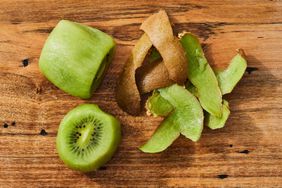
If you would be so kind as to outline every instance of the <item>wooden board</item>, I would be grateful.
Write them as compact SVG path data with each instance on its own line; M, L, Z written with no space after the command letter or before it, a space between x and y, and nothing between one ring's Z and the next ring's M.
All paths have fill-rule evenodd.
M113 1L115 0L103 1L68 0L60 1L0 0L0 150L0 187L93 187L97 186L110 187L122 186L131 187L164 187L168 186L183 187L282 187L282 89L281 85L282 71L282 0L238 0L230 1L212 0L192 1L182 0L150 1L139 0ZM227 63L235 53L236 48L244 48L247 54L248 65L256 70L246 74L233 93L225 97L230 103L232 113L225 128L214 131L205 128L201 140L195 143L181 137L165 152L158 154L145 154L136 149L148 139L160 122L161 118L145 117L144 111L141 117L130 117L118 107L114 97L116 81L124 63L133 45L142 33L139 29L142 20L161 8L166 9L174 23L175 33L185 30L194 32L202 39L209 62L219 64ZM54 26L60 19L68 19L96 27L114 36L118 45L115 58L100 88L90 100L83 100L67 95L54 86L41 75L38 68L38 60L44 41ZM70 170L59 160L55 147L55 138L60 120L71 109L80 103L97 103L106 111L118 117L122 123L123 139L118 151L112 160L97 172L84 174ZM23 59L29 59L28 66L22 67ZM39 133L43 130L47 131L47 136Z

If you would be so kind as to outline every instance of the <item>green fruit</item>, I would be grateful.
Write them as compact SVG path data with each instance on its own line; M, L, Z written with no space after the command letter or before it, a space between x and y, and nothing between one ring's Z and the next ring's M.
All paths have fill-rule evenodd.
M207 113L205 115L206 121L205 119L206 126L207 126L212 129L216 129L223 128L230 114L229 105L227 101L225 100L223 100L222 111L223 112L221 117L220 118Z
M220 71L216 71L216 75L218 80L221 91L223 95L226 94L231 93L233 89L242 77L247 67L247 63L243 56L239 53L231 60L231 61L228 67L224 70Z
M217 79L212 69L208 63L205 57L199 41L197 37L190 33L186 33L180 40L181 43L186 53L186 56L188 60L188 77L191 82L197 89L198 97L202 107L211 114L218 117L221 117L222 111L221 112L222 95L218 83Z
M121 138L121 130L119 121L111 115L104 112L95 104L82 104L70 111L63 119L60 124L57 136L56 143L58 153L60 157L67 166L72 169L77 170L84 172L92 171L97 169L110 160L112 156L116 150L120 142Z
M53 30L46 41L41 53L39 61L39 66L42 73L55 85L71 95L85 99L90 98L93 92L100 84L105 71L110 63L114 52L115 44L112 38L108 35L97 29L66 20L61 20Z

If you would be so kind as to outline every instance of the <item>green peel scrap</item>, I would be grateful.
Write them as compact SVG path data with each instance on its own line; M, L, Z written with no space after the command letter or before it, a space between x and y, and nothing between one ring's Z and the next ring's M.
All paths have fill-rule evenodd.
M200 104L194 95L193 95L187 90L183 87L182 87L175 84L173 85L165 88L159 89L160 95L165 99L172 105L173 105L175 109L175 113L177 113L177 119L179 122L179 126L181 134L190 139L193 141L197 141L200 138L203 127L203 121L204 117L203 115L203 111Z
M234 88L242 77L247 67L247 62L243 56L244 53L243 50L239 50L239 53L234 57L232 59L229 65L225 70L219 71L215 71L219 84L221 91L223 95L226 94L231 93ZM206 124L209 128L214 129L223 128L230 114L229 105L227 101L223 100L222 111L223 113L221 117L216 117L210 114L206 114Z
M169 113L167 117L161 124L149 141L144 145L140 148L143 152L154 153L160 152L170 146L177 137L181 134L193 141L199 140L201 133L203 129L203 121L204 117L202 108L196 97L192 95L189 91L182 87L175 84L174 85L164 88L158 90L159 94L158 93L153 95L157 102L150 103L156 105L160 101L160 103L168 103L175 109L171 110L171 107L167 108L167 104L161 106L161 110L156 112ZM159 95L163 98L161 101ZM155 108L160 107L159 105Z
M247 62L244 58L240 53L240 50L239 52L231 61L229 65L225 70L221 71L215 71L219 84L221 91L223 95L226 94L231 93L234 88L239 81L242 77L247 67Z
M222 113L221 108L222 99L222 95L219 87L217 79L212 69L208 63L205 57L199 41L197 37L190 33L185 33L180 40L181 43L186 53L186 56L188 60L188 77L191 82L197 89L198 97L202 107L208 112L214 116L221 117Z
M175 113L173 113L167 117L161 124L157 129L150 139L144 145L139 148L140 150L146 153L157 153L162 151L166 149L178 138L180 134L179 127L177 124L177 114Z

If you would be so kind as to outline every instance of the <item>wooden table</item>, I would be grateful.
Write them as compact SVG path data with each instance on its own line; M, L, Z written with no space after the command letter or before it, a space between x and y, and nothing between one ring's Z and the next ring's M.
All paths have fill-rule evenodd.
M39 1L0 0L0 152L0 187L66 187L121 186L164 187L168 186L197 187L282 187L282 89L281 85L282 73L282 0L235 1L207 0L203 1L171 0L155 2L141 0L114 1L77 1L65 0L60 2L43 0ZM201 38L208 60L214 64L228 63L238 47L246 50L249 69L233 93L224 98L230 102L232 113L225 128L213 131L206 128L199 142L195 143L181 137L165 152L158 154L145 154L136 149L148 139L160 122L161 118L146 117L144 112L140 117L129 116L118 107L114 95L116 81L124 63L133 45L143 32L138 29L142 21L161 8L166 9L174 23L175 33L185 30L192 31ZM38 68L38 60L40 52L46 38L56 24L61 19L77 21L100 29L114 36L118 45L115 58L100 88L90 100L80 100L61 91L43 77ZM109 163L96 172L84 174L70 170L59 160L55 147L55 140L59 122L70 109L81 103L97 103L106 111L118 117L122 123L123 139L117 153ZM28 59L29 65L23 66L23 59Z

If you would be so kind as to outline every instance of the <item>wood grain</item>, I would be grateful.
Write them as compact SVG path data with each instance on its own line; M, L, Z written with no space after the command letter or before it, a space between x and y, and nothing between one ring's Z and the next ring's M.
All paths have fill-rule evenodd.
M281 0L229 1L211 0L195 1L177 0L157 1L104 1L68 0L60 1L0 0L0 152L0 187L150 187L282 187L282 112L282 89L281 85L282 73L282 4ZM148 139L160 122L161 118L145 117L144 111L141 117L133 117L126 114L117 106L114 96L116 81L131 48L142 33L138 28L143 20L161 8L166 9L174 23L175 33L185 30L194 32L201 38L209 61L214 64L226 64L235 53L236 48L244 48L247 54L248 66L257 70L245 74L234 92L226 97L231 107L231 115L225 128L214 131L205 128L201 140L195 144L181 137L167 150L160 154L145 154L136 149ZM90 100L81 100L63 93L43 77L38 69L38 60L41 49L48 34L60 19L68 19L96 27L114 36L118 44L115 58L100 88ZM119 118L123 125L123 139L118 151L111 161L97 172L84 174L70 170L59 160L55 147L55 138L60 120L71 109L81 103L96 103ZM28 57L29 65L23 68L22 61ZM43 128L48 134L44 136L39 133Z

